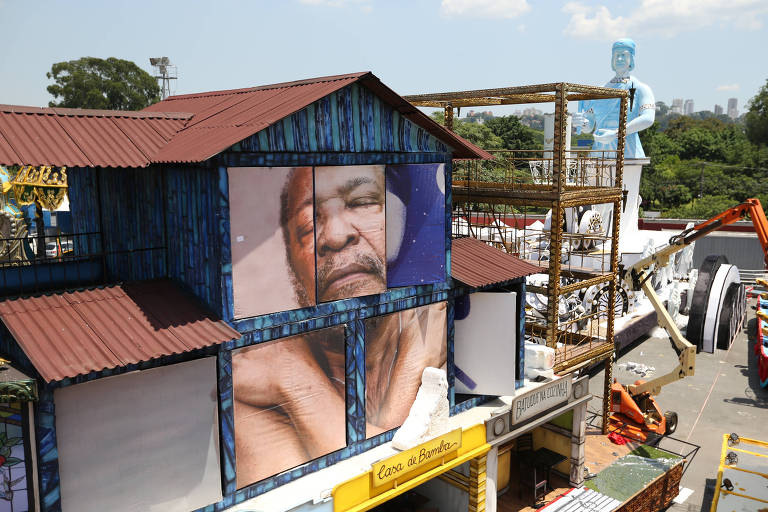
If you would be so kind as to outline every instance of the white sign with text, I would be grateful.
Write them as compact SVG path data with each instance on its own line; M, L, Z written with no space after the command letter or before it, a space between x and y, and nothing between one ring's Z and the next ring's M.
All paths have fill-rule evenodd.
M516 424L531 418L538 414L553 408L562 403L567 402L571 394L572 377L564 377L542 385L533 390L514 398L510 413L512 425Z

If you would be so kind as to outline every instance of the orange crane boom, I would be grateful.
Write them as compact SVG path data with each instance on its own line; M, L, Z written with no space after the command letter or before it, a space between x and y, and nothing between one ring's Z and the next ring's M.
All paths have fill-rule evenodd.
M723 226L731 224L748 216L751 220L764 254L764 262L767 269L768 267L768 220L758 198L751 198L738 205L728 209L714 217L703 222L678 235L683 236L691 231L699 233L703 230L700 236Z

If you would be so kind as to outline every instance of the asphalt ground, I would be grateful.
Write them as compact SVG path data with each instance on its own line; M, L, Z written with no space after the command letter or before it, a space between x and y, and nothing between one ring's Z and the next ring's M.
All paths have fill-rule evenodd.
M699 446L683 476L680 487L692 489L693 493L683 504L675 504L667 510L675 512L709 510L713 496L720 456L723 434L736 433L740 436L768 441L768 390L760 387L757 375L757 361L754 353L756 321L755 316L755 299L749 301L744 324L728 351L716 349L714 354L697 353L695 375L667 384L656 398L663 411L676 411L679 419L677 430L672 436L663 438L658 446L679 453L687 453ZM655 367L654 373L646 375L646 380L670 371L678 364L677 355L668 337L656 331L649 337L642 338L622 351L614 366L614 376L624 385L644 377L617 366L622 363L633 362ZM603 370L590 375L590 390L594 396L588 409L596 414L593 418L599 425L604 381Z

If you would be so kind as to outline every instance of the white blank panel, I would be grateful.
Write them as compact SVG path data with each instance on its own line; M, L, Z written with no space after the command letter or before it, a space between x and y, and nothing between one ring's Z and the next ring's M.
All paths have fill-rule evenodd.
M456 393L499 395L514 395L517 352L516 343L518 327L518 315L516 303L516 292L509 293L475 293L470 295L470 313L464 320L455 320L454 355L455 365L475 383L476 387L470 389L457 378L455 382Z
M210 357L194 361L102 379L59 389L54 393L62 504L63 512L143 511L169 512L193 510L221 500L217 398L216 358Z

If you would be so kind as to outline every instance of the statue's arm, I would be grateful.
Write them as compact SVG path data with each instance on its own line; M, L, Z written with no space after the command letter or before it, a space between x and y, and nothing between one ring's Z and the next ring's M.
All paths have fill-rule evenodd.
M638 106L638 115L627 124L626 129L627 134L638 132L651 126L655 119L655 99L651 88L645 84L639 83L637 86L634 99L634 103Z

